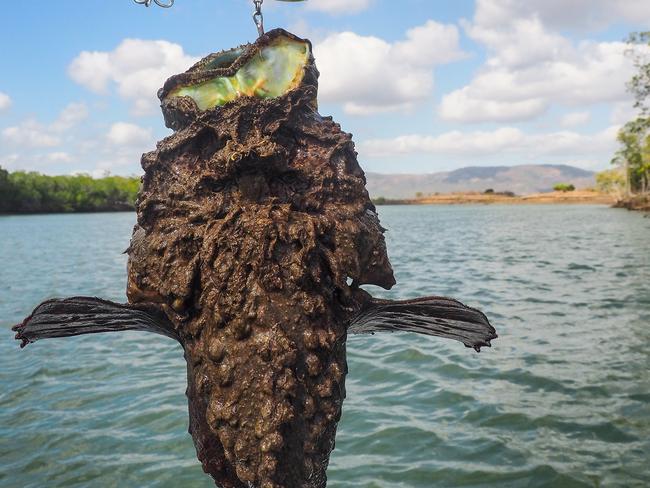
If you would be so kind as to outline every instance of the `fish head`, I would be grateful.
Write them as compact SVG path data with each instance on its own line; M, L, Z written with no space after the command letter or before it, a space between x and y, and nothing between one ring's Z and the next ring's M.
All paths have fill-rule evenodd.
M179 130L187 126L202 114L244 98L263 100L279 98L298 88L309 86L317 88L318 71L314 62L311 42L293 35L281 29L276 29L260 37L256 42L208 55L185 72L171 77L158 92L165 121L168 127L174 130ZM316 108L316 97L314 96L311 104Z

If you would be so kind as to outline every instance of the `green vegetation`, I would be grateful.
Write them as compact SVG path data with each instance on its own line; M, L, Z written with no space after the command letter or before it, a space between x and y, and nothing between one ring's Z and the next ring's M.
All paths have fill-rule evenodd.
M646 194L650 189L650 118L644 117L638 117L638 118L625 124L619 132L617 137L621 147L616 153L611 163L617 165L623 172L624 176L627 175L627 191L633 193L641 192Z
M87 175L65 176L49 176L34 172L25 172L21 171L10 173L0 167L0 213L45 213L68 212L92 212L133 210L140 183L139 178L112 176L96 179Z
M559 183L553 186L554 191L567 192L575 191L575 187L573 184L567 183Z
M625 175L620 169L616 168L614 169L606 170L596 174L596 186L597 190L603 193L607 193L622 194L625 188Z
M632 59L637 72L628 83L628 90L632 93L635 98L635 108L639 109L642 116L646 116L650 115L650 56L647 49L650 45L650 31L632 33L627 40L628 46L627 53Z
M492 188L491 188L484 190L483 194L486 195L511 197L515 197L516 195L514 192L510 191L496 191Z
M628 54L634 62L637 72L626 86L635 99L635 106L639 111L639 116L625 124L618 133L618 140L621 146L613 158L612 163L619 167L624 177L626 193L647 193L650 189L650 57L648 48L650 48L650 31L646 32L634 33L628 38Z
M381 196L371 199L374 205L400 205L411 204L415 201L408 199L394 199L388 198Z

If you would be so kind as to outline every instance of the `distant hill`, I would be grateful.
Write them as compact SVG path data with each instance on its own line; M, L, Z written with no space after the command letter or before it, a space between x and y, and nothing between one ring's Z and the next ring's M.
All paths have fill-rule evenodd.
M367 186L371 197L402 198L413 198L418 191L424 194L470 191L484 191L490 188L496 191L511 191L519 195L551 191L555 183L571 183L577 188L586 188L595 186L595 173L567 165L520 165L514 166L467 167L452 171L426 174L391 174L367 173Z

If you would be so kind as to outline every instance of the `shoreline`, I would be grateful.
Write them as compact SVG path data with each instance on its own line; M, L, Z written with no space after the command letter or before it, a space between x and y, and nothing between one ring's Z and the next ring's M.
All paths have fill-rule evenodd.
M503 193L491 193L463 192L433 195L412 199L372 199L376 205L422 205L429 204L448 205L477 204L511 204L515 205L528 204L602 204L614 206L618 202L615 196L594 191L581 190L570 192L553 192L524 195L515 195Z
M638 195L628 198L618 199L615 195L586 190L581 190L570 192L553 192L524 195L516 195L505 193L493 193L465 192L449 193L434 195L411 199L392 199L380 197L371 199L376 206L403 205L464 205L479 204L483 205L498 204L516 205L539 204L609 205L613 208L619 208L633 211L650 212L650 195ZM62 211L12 212L0 212L0 217L17 216L42 215L98 214L135 212L135 208L122 208L78 211Z
M631 211L635 211L650 212L650 195L646 194L647 195L638 195L625 198L619 200L615 202L614 207L619 208L623 208Z
M62 215L85 214L95 214L118 213L124 213L131 212L135 213L135 208L130 209L122 208L117 209L86 210L58 211L47 211L25 212L0 212L0 217L19 216L51 215Z

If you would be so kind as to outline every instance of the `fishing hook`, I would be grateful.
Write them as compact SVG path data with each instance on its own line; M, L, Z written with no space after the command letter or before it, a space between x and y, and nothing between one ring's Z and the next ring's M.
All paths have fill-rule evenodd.
M166 3L160 0L135 0L133 1L137 4L146 5L144 6L149 7L152 3L153 2L160 7L165 8L169 8L173 6L174 4L174 0L170 0Z
M263 0L253 0L254 7L253 20L257 28L258 34L261 37L264 33L264 21L262 9ZM144 5L148 8L153 3L163 8L169 8L173 6L175 0L167 0L166 4L163 0L133 0L137 4ZM305 0L280 0L278 1L291 2L300 2Z
M255 10L253 14L253 20L257 28L258 34L261 37L264 33L264 21L262 12L262 8L263 0L253 0Z

